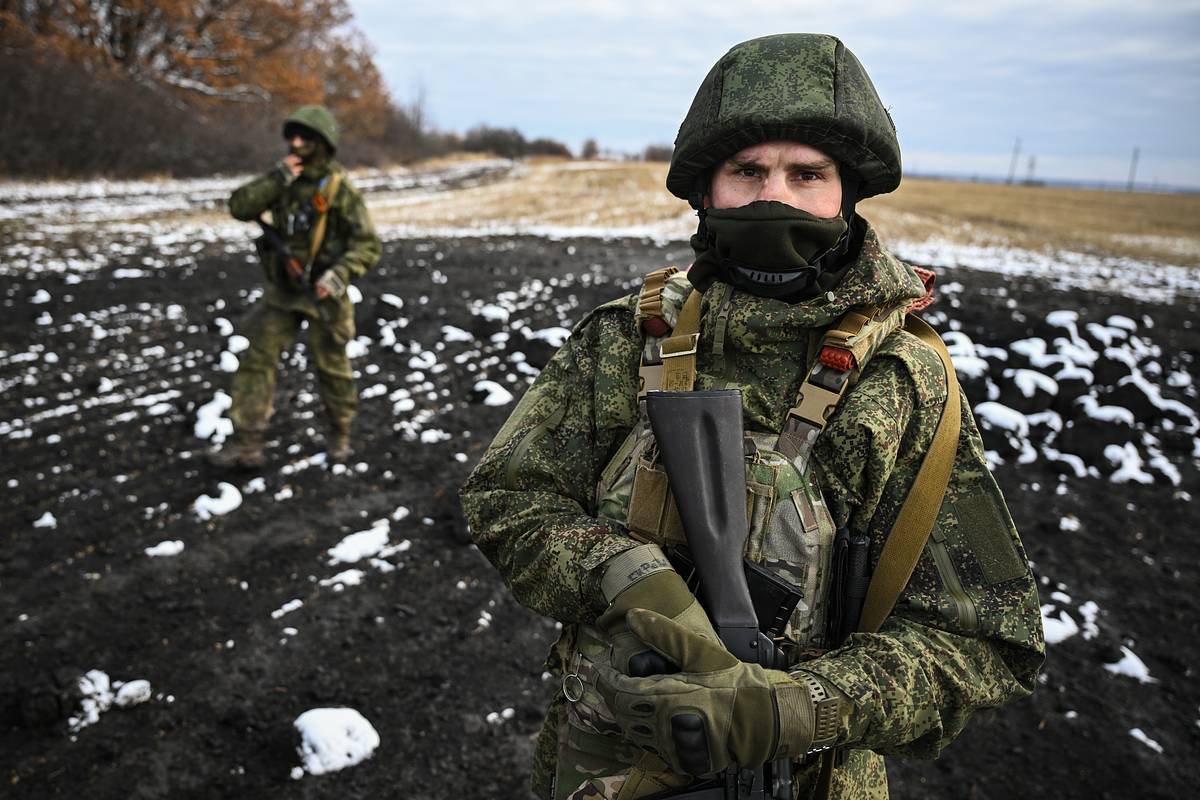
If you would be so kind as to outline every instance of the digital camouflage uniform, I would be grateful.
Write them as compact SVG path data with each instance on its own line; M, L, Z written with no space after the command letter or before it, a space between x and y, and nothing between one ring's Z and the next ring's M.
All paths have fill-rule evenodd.
M276 374L282 351L292 343L303 321L308 322L310 354L316 368L322 400L331 430L348 433L356 411L358 396L345 346L355 336L353 303L346 294L320 301L327 319L321 317L311 292L290 283L274 252L261 239L257 243L265 277L264 297L247 322L245 332L250 342L233 381L230 416L236 431L264 431L272 413ZM303 261L308 259L314 194L341 166L331 158L307 165L293 181L282 165L238 188L229 199L230 214L238 220L253 221L268 211L292 253ZM360 191L343 174L336 196L330 200L325 237L311 269L313 283L329 268L347 285L366 274L380 259L381 247Z
M982 440L965 398L953 472L934 529L907 586L877 633L855 633L833 650L821 639L833 528L868 537L873 567L937 429L946 396L946 379L936 351L893 324L815 442L801 474L747 456L749 523L746 556L805 590L787 630L800 644L788 673L815 675L839 692L841 718L836 741L849 755L833 773L832 797L887 797L883 755L934 757L958 735L973 711L1000 706L1031 692L1045 652L1037 591L1019 539L985 458ZM463 506L477 544L521 604L564 623L546 666L560 686L566 676L582 678L571 703L560 688L550 706L534 755L533 786L538 797L604 798L653 796L625 786L631 765L654 761L625 738L585 666L605 659L605 643L594 625L609 603L600 585L609 559L642 545L632 537L628 481L645 418L636 399L644 342L636 294L602 305L585 317L521 400L462 489ZM758 443L779 434L822 333L852 307L902 308L925 292L916 272L889 255L866 224L860 250L833 289L797 302L765 298L714 281L702 294L695 390L740 388L746 436ZM663 293L663 317L671 326L692 287L683 272L670 278ZM794 797L814 796L820 760L795 760ZM662 790L689 785L691 778L671 773L661 761L647 784ZM879 170L873 180L887 192L898 182L898 160L892 177ZM695 109L721 72L718 64L698 93ZM675 182L675 194L689 192L688 182ZM780 540L779 532L795 530L794 541ZM756 140L738 140L733 151Z

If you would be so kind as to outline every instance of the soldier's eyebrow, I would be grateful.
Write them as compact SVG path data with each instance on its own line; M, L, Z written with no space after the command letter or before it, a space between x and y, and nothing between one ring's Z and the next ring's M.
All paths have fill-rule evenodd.
M729 168L734 170L749 169L761 169L763 166L762 162L753 157L738 158L734 157L727 160L726 164Z
M831 158L824 158L811 161L793 162L788 165L788 169L794 171L823 172L827 171L836 166L836 161Z
M836 167L836 160L827 157L809 161L793 162L787 164L786 169L790 171L825 172ZM765 166L763 162L754 157L746 157L740 158L734 157L727 160L726 165L729 169L735 170L746 169L761 169Z

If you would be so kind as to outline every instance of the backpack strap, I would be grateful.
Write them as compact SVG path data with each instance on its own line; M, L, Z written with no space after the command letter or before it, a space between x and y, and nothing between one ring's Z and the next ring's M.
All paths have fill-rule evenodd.
M321 184L314 195L312 201L314 208L318 214L311 238L308 265L309 269L314 264L317 256L326 234L328 212L340 188L343 173L339 170L334 170Z

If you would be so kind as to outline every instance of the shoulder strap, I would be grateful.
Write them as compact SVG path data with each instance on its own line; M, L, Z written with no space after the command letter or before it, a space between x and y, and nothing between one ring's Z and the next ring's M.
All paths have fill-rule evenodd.
M933 440L923 459L917 475L886 540L878 563L870 582L858 628L859 632L876 632L890 613L913 572L934 524L950 479L958 445L961 415L959 388L951 358L940 336L924 320L909 314L904 328L933 348L940 357L946 377L947 396Z
M810 350L811 366L798 392L795 405L788 410L776 449L803 469L801 464L838 404L882 342L902 324L903 313L896 307L859 306L848 310L829 327Z
M678 321L671 336L662 342L662 367L661 390L666 391L690 391L694 388L702 293L698 290L693 290L681 310Z
M328 212L330 207L337 195L342 179L342 174L340 170L334 170L328 178L328 185L324 194L319 186L313 198L313 206L319 214L312 233L308 263L310 267L314 263L324 239L326 233Z
M876 632L890 613L911 576L933 527L947 488L957 450L960 428L961 412L958 382L950 356L940 336L920 318L909 314L904 328L938 352L946 376L947 396L934 437L907 497L887 538L869 585L858 627L859 632ZM822 754L815 796L819 800L827 800L831 793L832 776L837 750L831 750Z

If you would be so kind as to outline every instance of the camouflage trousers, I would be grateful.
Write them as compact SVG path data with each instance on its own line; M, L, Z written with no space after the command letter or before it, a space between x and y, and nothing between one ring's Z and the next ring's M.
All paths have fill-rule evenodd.
M356 412L358 395L345 345L355 334L353 314L339 313L335 319L328 322L261 302L247 320L244 333L251 343L243 355L232 383L232 405L229 415L237 431L264 431L273 412L276 377L282 351L293 343L303 320L308 320L308 351L316 369L322 402L331 428L335 431L348 432Z

